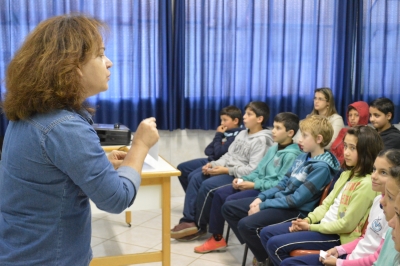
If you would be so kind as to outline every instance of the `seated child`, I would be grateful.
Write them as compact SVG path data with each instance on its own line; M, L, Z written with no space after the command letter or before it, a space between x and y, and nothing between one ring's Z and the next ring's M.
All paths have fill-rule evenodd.
M213 140L205 149L205 154L209 158L201 158L188 161L182 163L177 166L178 170L180 170L182 174L178 178L185 192L187 188L189 176L192 172L196 170L201 172L201 168L210 161L214 161L219 159L223 155L227 152L230 145L234 140L237 135L243 128L240 127L242 118L242 114L240 109L235 106L227 106L222 109L220 113L221 125L217 129Z
M400 149L400 131L395 127L391 123L394 116L394 104L390 99L386 98L378 98L371 102L369 106L370 120L373 126L377 131L380 135L383 141L384 145L384 149Z
M243 117L243 122L247 129L242 131L238 134L226 153L219 160L210 162L202 167L202 171L191 175L186 193L183 213L184 217L180 219L180 223L171 230L171 238L180 239L189 236L196 238L202 234L206 233L206 228L198 228L197 220L201 212L209 213L211 205L205 201L207 194L212 193L215 188L231 183L234 178L240 178L248 174L254 169L265 154L267 150L273 143L270 130L262 128L269 116L269 106L263 102L250 102L245 108L245 113Z
M273 139L276 144L269 148L265 156L260 162L255 170L248 175L242 177L241 179L235 178L232 183L216 190L213 198L209 217L203 218L204 227L209 223L208 231L214 234L202 245L193 249L198 253L206 253L211 251L224 249L227 245L222 236L225 221L221 213L221 208L226 199L236 199L250 197L256 197L260 192L268 189L278 184L290 168L296 158L301 152L297 144L293 144L292 138L297 131L299 126L299 120L298 116L292 113L280 113L274 117L274 127L272 131ZM241 180L240 184L237 180Z
M347 119L349 127L353 127L357 125L367 125L369 117L369 107L367 103L362 101L358 101L353 103L348 106L347 111ZM342 166L344 161L343 152L344 148L344 143L343 141L348 129L349 128L343 127L340 131L337 137L332 144L330 150L336 157L339 161Z
M300 122L300 129L302 133L299 142L305 152L299 155L293 163L291 168L284 178L278 184L278 185L259 194L257 198L252 197L236 200L226 201L222 208L223 215L241 243L246 243L254 255L256 260L255 263L264 263L267 257L267 254L261 243L258 235L259 231L262 227L295 219L300 216L305 217L318 203L324 189L331 181L340 168L339 163L334 155L323 149L331 140L333 133L333 128L327 118L317 115L311 115Z
M400 168L398 163L396 167L391 168L390 174L388 179L386 183L386 190L382 201L381 201L386 217L391 216L392 218L388 220L388 224L390 228L387 230L381 250L380 250L378 259L371 265L376 266L400 265L399 257L400 247L399 223L400 201ZM400 159L397 156L396 160ZM388 212L392 211L392 213Z
M373 173L371 174L372 184L372 189L377 192L382 192L374 200L369 214L367 227L365 234L349 243L337 246L327 251L326 259L318 256L320 255L310 255L292 258L284 260L283 265L291 265L289 264L303 265L307 263L314 265L372 265L377 259L383 244L388 226L387 221L393 217L394 213L394 198L389 202L390 209L385 201L389 200L383 196L386 190L386 183L389 179L393 180L394 186L392 187L397 187L394 181L396 177L391 176L391 169L400 164L400 150L386 150L379 153L375 161Z
M305 219L298 219L294 221L266 227L261 232L260 236L262 242L268 253L270 261L275 265L291 265L290 252L297 249L326 250L331 248L339 244L345 244L359 237L369 214L369 210L377 193L372 191L370 174L373 169L373 163L376 157L383 147L382 141L379 135L374 129L368 126L356 126L348 130L344 140L344 154L346 169L335 184L334 188L321 205L317 207L314 211L309 213ZM294 258L301 260L309 256L299 256ZM305 265L309 265L307 260Z

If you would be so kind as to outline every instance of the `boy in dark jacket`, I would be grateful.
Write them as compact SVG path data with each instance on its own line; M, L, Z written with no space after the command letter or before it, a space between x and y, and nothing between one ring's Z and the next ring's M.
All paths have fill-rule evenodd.
M400 149L400 131L395 127L391 123L394 116L394 104L390 99L381 97L383 98L378 98L373 101L369 104L370 121L374 127L380 135L383 141L385 150L390 149Z
M234 140L237 135L243 128L240 127L242 119L242 113L240 109L235 106L231 105L223 108L220 113L221 125L217 128L215 136L213 140L205 149L205 154L209 158L201 158L188 161L181 163L177 167L181 172L181 176L178 177L181 184L185 192L187 188L188 184L189 176L192 172L201 172L201 168L209 162L217 160L223 155L227 152L230 145Z

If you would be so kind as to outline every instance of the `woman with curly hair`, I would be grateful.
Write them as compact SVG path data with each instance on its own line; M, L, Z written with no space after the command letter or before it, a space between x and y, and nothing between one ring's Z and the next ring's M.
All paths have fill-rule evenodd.
M104 54L105 49L102 36L105 25L98 20L81 15L63 15L43 21L31 32L8 66L6 77L6 93L2 105L4 113L10 121L4 139L0 180L0 265L88 265L92 258L90 245L91 237L91 220L89 198L102 210L114 213L122 212L133 203L141 181L140 175L144 159L149 149L159 139L154 117L146 119L139 125L132 143L132 148L128 153L115 151L107 157L100 144L99 138L92 126L92 110L84 103L87 98L107 90L112 63Z

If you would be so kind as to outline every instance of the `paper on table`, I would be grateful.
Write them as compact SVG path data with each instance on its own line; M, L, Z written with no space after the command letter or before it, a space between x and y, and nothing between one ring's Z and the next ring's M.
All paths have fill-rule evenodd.
M157 168L158 160L158 142L154 144L153 147L151 147L147 155L146 156L143 167L143 169L147 169L148 167L149 166L153 168Z

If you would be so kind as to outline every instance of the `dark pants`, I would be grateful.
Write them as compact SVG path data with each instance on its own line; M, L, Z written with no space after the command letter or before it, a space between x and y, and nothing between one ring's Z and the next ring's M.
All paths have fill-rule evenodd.
M208 159L206 158L199 158L201 159L196 159L184 162L178 165L177 168L181 172L181 176L178 177L179 180L185 192L186 192L189 182L189 176L192 172L196 170L201 172L201 168L208 163Z
M260 241L259 232L263 227L279 223L296 219L298 216L305 217L305 215L296 209L278 209L270 208L264 209L259 212L249 216L248 217L249 205L254 201L255 197L251 197L243 199L228 201L223 205L222 210L223 216L234 232L241 243L246 243L258 261L263 261L269 256Z
M222 214L222 205L227 201L235 200L244 198L251 197L255 198L260 192L260 191L252 189L243 191L235 189L230 185L221 188L215 191L214 197L212 203L209 220L209 232L215 234L223 234L224 224L225 224L225 220Z
M321 250L328 250L336 246L340 245L340 237L336 234L322 234L318 232L306 231L302 231L290 233L288 228L291 226L291 222L270 226L263 228L260 234L262 244L267 251L271 262L275 265L299 265L294 263L298 263L302 260L303 265L316 265L315 257L309 256L290 257L290 252L298 249Z
M212 197L215 190L220 187L231 183L233 179L233 176L227 175L221 175L213 176L205 175L200 171L196 170L189 175L189 183L187 188L185 197L183 213L184 217L179 222L195 222L197 226L204 229L204 224L198 221L203 218L202 217L203 214L209 215L211 204ZM208 224L206 222L205 226Z
M228 175L220 175L211 177L203 183L199 190L196 201L196 213L195 220L199 228L206 229L209 222L211 208L215 192L219 189L226 187L232 187L232 182L235 177Z

